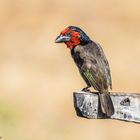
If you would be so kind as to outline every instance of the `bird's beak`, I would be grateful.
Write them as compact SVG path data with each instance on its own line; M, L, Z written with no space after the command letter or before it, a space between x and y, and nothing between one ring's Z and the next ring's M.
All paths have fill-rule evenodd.
M62 43L66 42L70 40L70 38L71 37L67 36L60 35L56 38L55 43Z

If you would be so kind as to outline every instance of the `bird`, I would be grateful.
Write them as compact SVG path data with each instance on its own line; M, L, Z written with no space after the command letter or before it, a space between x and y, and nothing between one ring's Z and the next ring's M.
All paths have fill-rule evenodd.
M112 116L114 113L114 108L113 103L110 96L109 88L112 89L112 81L110 69L108 61L102 48L98 43L90 39L86 33L80 28L76 26L68 26L60 32L55 41L55 43L65 43L68 49L69 47L71 54L71 55L74 61L77 66L79 71L87 86L81 90L85 91L89 91L89 88L92 87L96 90L98 91L99 99L102 113L108 117Z

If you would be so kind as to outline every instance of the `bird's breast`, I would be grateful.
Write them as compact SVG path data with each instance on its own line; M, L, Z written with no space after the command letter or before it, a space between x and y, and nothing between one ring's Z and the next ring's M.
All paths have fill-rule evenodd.
M74 61L79 68L81 68L84 62L83 58L81 58L81 53L79 49L75 47L75 48L71 50L71 54L74 60Z

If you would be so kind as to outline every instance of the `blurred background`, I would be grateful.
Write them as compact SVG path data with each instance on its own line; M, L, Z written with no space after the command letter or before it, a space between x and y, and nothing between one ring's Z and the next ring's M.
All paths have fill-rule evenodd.
M89 120L77 117L73 105L73 91L83 88L85 84L80 75L70 55L70 52L64 44L55 44L54 41L57 35L66 27L70 25L75 25L80 27L94 40L101 44L109 61L112 73L113 85L113 91L130 92L134 93L135 92L140 93L140 36L140 0L110 0L106 1L96 0L77 1L73 0L33 0L0 0L0 136L5 140L78 140L116 140L120 139L135 140L140 140L140 125L126 122L107 120Z

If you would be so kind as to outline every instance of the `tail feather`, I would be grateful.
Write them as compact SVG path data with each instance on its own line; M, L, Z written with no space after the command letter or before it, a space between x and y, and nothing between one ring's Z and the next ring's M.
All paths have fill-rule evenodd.
M114 113L114 107L110 96L109 93L99 93L99 97L101 105L102 112L104 113L109 117L113 115Z

